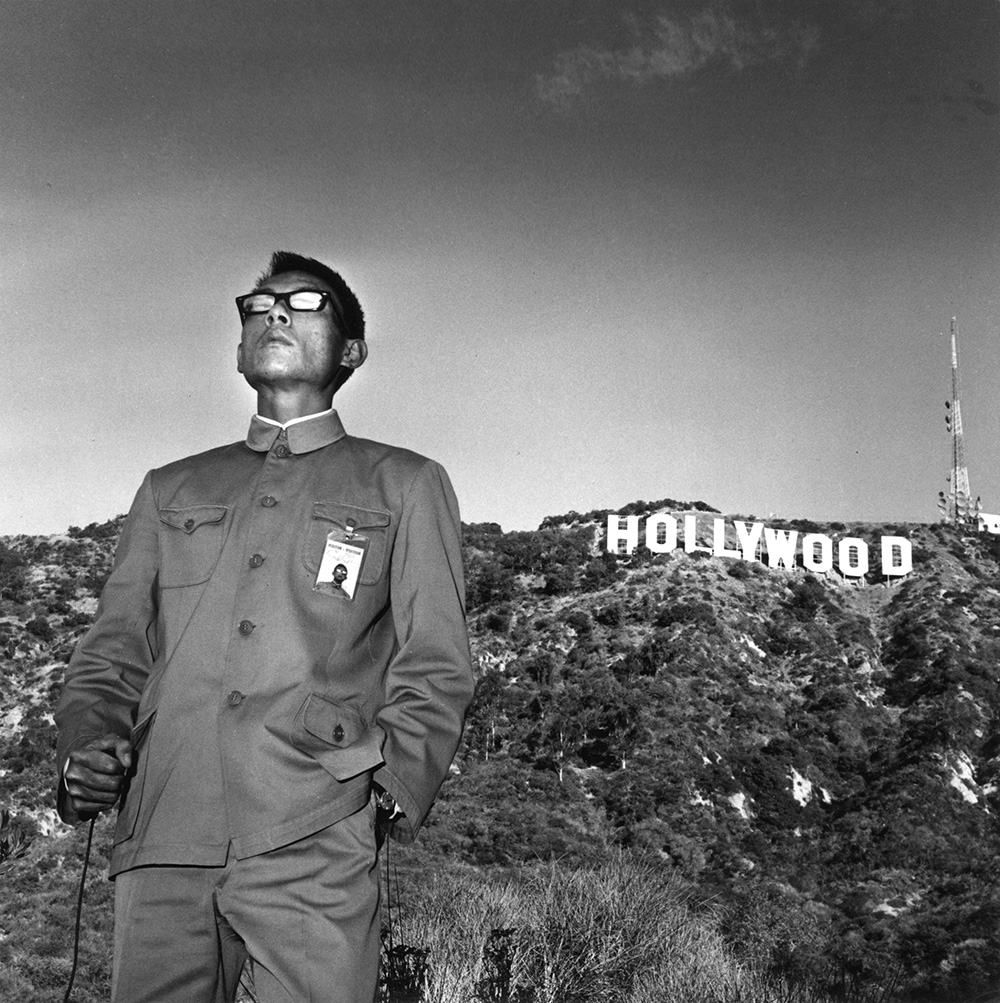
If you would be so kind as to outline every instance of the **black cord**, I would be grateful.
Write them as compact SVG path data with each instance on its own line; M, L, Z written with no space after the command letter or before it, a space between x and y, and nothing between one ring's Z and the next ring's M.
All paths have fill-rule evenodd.
M73 960L69 980L64 998L62 1003L69 1003L78 963L80 933L85 884L90 855L96 816L90 820L86 848L77 901L74 940Z
M393 952L394 944L394 932L392 916L392 899L389 860L389 840L386 836L383 846L385 853L386 883L386 900L388 921L389 937L389 954L390 958L394 958Z

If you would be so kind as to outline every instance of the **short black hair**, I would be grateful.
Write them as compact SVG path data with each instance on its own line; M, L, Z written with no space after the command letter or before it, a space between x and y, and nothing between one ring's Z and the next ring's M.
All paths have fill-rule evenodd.
M257 288L273 277L286 272L297 271L311 275L321 280L333 290L338 302L345 329L342 333L347 339L365 339L365 322L363 310L356 296L341 275L320 261L291 252L274 251L267 267L258 280Z

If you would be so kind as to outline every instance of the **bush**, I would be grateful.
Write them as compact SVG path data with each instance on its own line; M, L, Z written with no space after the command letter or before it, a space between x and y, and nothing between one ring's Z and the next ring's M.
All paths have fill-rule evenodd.
M562 1003L568 1001L651 1003L734 1003L751 1000L761 1003L792 999L787 987L769 984L726 948L713 916L701 914L692 907L690 889L663 863L618 853L600 867L573 869L554 864L520 868L511 876L440 875L420 892L416 907L407 911L404 924L410 940L428 950L422 999L445 1003L492 1001L511 1003Z
M559 565L554 567L545 577L544 585L542 589L543 594L552 596L565 594L573 590L575 578L574 571L571 566Z
M22 827L16 823L11 821L10 812L4 808L0 813L0 864L19 858L26 853L30 843L26 838Z
M591 592L610 587L619 579L620 575L617 556L606 552L601 555L590 560L584 565L580 580L580 587L583 592Z
M467 592L467 606L471 611L489 603L505 602L513 597L515 590L513 574L492 558L485 558L471 563L468 571Z
M511 613L509 609L505 608L491 610L482 621L486 629L501 634L506 634L509 629L511 621Z
M25 625L27 632L45 642L51 642L55 637L55 632L48 620L44 617L38 616L28 621Z
M597 610L594 614L594 619L599 623L605 626L612 627L619 626L623 619L623 611L619 602L613 602Z
M561 618L569 626L580 636L586 635L590 633L592 629L592 623L588 614L581 610L573 610Z
M26 601L25 561L20 555L0 542L0 598L16 603L22 603Z
M823 586L813 575L807 575L800 581L795 583L791 588L792 596L785 605L797 620L804 622L813 619L818 611L830 604Z
M716 622L715 612L710 604L699 601L664 603L659 609L655 621L657 627L664 628L676 623L685 623L700 624L705 627L714 626Z

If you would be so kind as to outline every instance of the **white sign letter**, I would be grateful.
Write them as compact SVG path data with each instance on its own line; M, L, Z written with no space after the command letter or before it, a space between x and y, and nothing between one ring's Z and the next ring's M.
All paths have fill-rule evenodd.
M869 556L867 544L863 539L845 537L840 540L838 546L838 565L840 570L845 576L862 578L869 570ZM856 552L857 558L857 564L852 564L852 551Z
M754 561L756 557L756 549L759 543L763 527L761 523L752 523L749 532L744 521L735 521L735 526L740 546L742 550L742 556L745 561Z
M665 553L677 548L677 521L673 516L662 513L648 517L645 526L645 545L652 553ZM659 540L661 528L663 529L664 537L663 542Z
M827 536L820 534L805 534L802 540L802 557L804 569L818 573L831 571L833 565L833 547L832 540ZM819 556L817 556L814 548L819 545Z
M765 526L764 531L769 567L776 568L783 563L788 570L795 570L795 554L798 531L793 531L774 530Z
M881 552L882 574L889 576L902 576L912 572L912 545L910 540L904 537L884 536L881 539ZM898 564L894 559L897 547L899 555Z
M700 549L705 549L697 547L697 517L694 515L684 515L684 546L685 552L690 553Z
M723 519L716 517L713 521L713 555L718 557L741 558L741 553L735 549L728 549L725 544L725 524Z
M609 514L607 518L607 542L606 547L609 552L620 554L630 554L638 545L639 534L638 530L639 516L629 516L625 518L626 528L622 531L621 524L621 518L615 514ZM619 545L625 543L624 549Z

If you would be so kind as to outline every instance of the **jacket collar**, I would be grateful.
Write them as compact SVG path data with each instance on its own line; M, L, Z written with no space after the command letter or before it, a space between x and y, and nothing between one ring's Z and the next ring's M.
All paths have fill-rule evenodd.
M256 414L252 419L245 444L251 449L260 452L268 452L281 434L285 437L290 451L294 454L307 453L326 446L344 437L346 433L336 410L310 419L292 424L285 428L263 421Z

